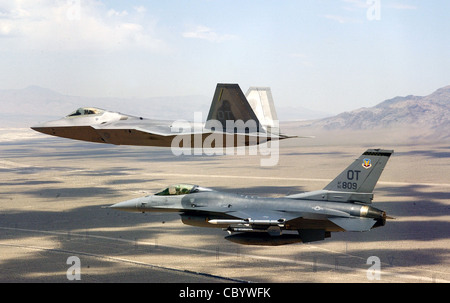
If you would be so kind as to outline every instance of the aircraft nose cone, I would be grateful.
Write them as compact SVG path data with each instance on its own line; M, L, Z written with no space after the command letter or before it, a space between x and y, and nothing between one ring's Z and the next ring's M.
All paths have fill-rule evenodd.
M35 131L46 134L52 134L51 130L52 129L44 124L46 123L42 123L42 124L35 125L31 127L30 128Z
M54 131L56 126L57 127L64 125L60 122L62 120L58 120L54 121L50 121L37 124L30 127L32 129L35 131L51 135L55 135Z
M137 208L137 200L139 199L134 199L126 201L117 203L110 206L110 208L119 210L124 211L138 211Z
M35 125L34 125L30 127L30 128L34 130L39 131L39 129L46 127L47 127L46 124L47 123L40 123Z

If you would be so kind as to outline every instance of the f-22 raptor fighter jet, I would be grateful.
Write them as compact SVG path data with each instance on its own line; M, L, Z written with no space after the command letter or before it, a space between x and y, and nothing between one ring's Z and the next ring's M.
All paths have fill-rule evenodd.
M254 245L267 245L271 246L323 240L331 235L331 232L350 231L364 232L376 227L384 226L388 217L385 212L369 205L373 198L373 190L393 150L369 149L343 171L330 183L321 190L296 194L278 198L257 197L221 192L195 185L182 184L170 186L155 194L115 204L109 207L114 209L135 212L178 212L184 224L200 227L215 227L222 228L231 234L224 238L238 244Z
M46 134L66 138L99 143L106 143L118 145L131 145L186 148L207 147L217 148L255 145L269 141L289 138L289 136L279 134L278 120L273 103L273 99L269 88L261 88L251 87L245 97L238 84L222 84L218 83L215 92L206 122L198 121L190 122L147 119L91 107L80 108L67 116L58 120L46 122L30 127L34 130ZM209 145L205 146L206 141Z

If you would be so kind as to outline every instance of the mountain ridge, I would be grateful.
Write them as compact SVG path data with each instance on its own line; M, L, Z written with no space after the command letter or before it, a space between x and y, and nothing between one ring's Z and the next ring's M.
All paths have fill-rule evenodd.
M403 97L395 97L384 101L372 107L365 107L342 113L332 117L311 121L310 126L317 127L328 130L347 129L351 129L358 130L388 128L412 125L416 127L419 126L433 129L434 128L448 127L450 124L450 86L445 86L426 96L418 96L410 95Z

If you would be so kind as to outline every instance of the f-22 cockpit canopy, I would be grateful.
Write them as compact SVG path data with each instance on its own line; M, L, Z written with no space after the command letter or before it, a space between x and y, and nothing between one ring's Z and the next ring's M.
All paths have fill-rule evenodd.
M155 195L161 196L172 195L182 195L195 193L203 191L211 191L211 189L200 187L198 185L184 184L174 184L176 185L171 185L157 193Z
M77 110L66 116L67 117L81 116L90 115L99 115L104 113L104 110L98 109L99 108L85 107L81 107L83 108L78 108Z

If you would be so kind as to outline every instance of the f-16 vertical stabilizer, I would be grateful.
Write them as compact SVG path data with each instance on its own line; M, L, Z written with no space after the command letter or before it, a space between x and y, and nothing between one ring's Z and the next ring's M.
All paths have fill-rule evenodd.
M322 190L287 196L293 199L302 199L341 202L356 202L370 204L373 198L373 190L389 158L394 150L368 149L356 160L342 172Z
M377 182L389 158L394 150L368 149L356 160L323 189L325 190L342 192L361 193L372 193Z

